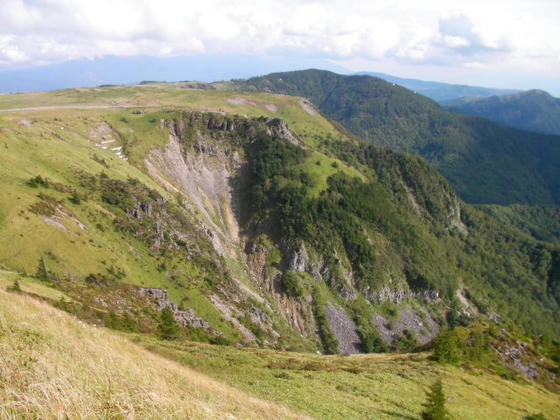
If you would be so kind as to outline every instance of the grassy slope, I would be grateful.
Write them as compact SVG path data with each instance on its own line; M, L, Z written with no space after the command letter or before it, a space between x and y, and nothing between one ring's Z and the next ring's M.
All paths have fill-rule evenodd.
M124 282L144 286L168 288L172 300L179 303L186 295L192 308L202 317L233 340L241 340L238 331L225 321L196 285L186 290L173 283L164 273L157 270L159 262L142 241L116 233L112 227L113 215L95 200L88 200L76 205L68 201L70 194L48 189L28 187L25 182L37 174L81 191L76 173L79 169L94 175L104 172L111 178L123 179L136 178L174 203L175 198L144 172L143 158L148 151L165 145L169 140L167 130L158 130L160 118L172 118L179 109L205 109L254 116L282 117L305 143L314 144L316 136L340 138L340 134L320 115L312 116L304 112L296 97L265 94L240 94L232 92L214 92L186 89L167 84L162 86L81 89L0 96L0 109L47 107L48 108L0 112L0 186L4 199L0 201L0 240L11 245L0 249L0 266L34 274L40 257L44 257L48 270L82 279L90 273L104 272L111 264L127 273ZM316 183L316 192L325 187L327 177L340 169L352 176L361 176L360 172L341 161L316 152L309 157L308 171ZM50 224L29 211L30 206L40 201L37 197L40 191L62 201L66 212L86 226L82 230L71 217L62 217L65 229ZM126 144L129 163L119 159L114 152L97 147L90 133L100 121L106 121L123 136L111 146ZM193 286L201 276L198 268L187 261L178 261L178 269ZM112 104L125 102L139 107L132 109L112 106ZM110 106L112 107L92 109L78 107L86 106ZM339 169L331 167L336 160ZM78 108L57 108L61 106L70 106Z
M303 418L289 410L255 398L171 361L151 353L108 331L89 326L45 304L27 297L6 293L3 289L0 293L0 377L12 379L0 382L0 417L8 419L37 418L206 418Z
M526 415L541 412L549 419L559 419L560 401L558 396L535 384L507 381L482 370L470 370L433 364L425 354L329 356L215 346L193 343L172 343L155 340L145 336L128 335L132 341L166 357L156 356L106 330L92 328L49 306L24 296L4 292L5 285L10 284L14 274L0 272L0 374L18 378L7 386L0 383L0 416L6 416L12 410L29 416L54 417L64 412L71 417L103 417L182 418L186 415L203 418L222 418L227 414L242 418L290 418L294 413L275 405L280 404L315 417L336 419L351 418L417 418L422 408L425 390L436 378L442 378L450 412L457 419L519 419ZM30 279L21 279L22 288L48 298L54 292ZM166 359L171 359L189 367L182 367ZM79 362L67 365L68 357ZM267 399L269 404L255 398Z

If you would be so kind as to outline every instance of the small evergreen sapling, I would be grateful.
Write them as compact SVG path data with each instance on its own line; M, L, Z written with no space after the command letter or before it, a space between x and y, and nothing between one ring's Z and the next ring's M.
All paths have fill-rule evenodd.
M445 406L446 398L443 391L443 387L442 383L439 378L430 388L430 390L427 394L427 400L424 405L425 409L421 414L422 420L450 420L451 418Z
M14 292L18 293L22 291L20 286L19 279L16 278L14 281L12 286L8 286L6 290L10 292Z
M48 273L45 262L43 257L41 257L39 261L38 267L35 276L38 279L43 281L47 281L49 278Z
M179 332L179 328L172 311L169 307L165 307L161 312L160 319L158 327L158 331L161 338L168 340L172 340L178 338Z

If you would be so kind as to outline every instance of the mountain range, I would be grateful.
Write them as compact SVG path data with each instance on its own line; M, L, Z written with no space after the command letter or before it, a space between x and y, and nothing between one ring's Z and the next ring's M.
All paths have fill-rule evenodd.
M466 97L453 99L441 102L442 106L451 111L483 117L501 124L525 130L549 134L560 134L560 100L541 90L530 90L511 94L482 98Z
M439 82L397 77L389 74L374 72L360 72L356 75L365 75L379 78L404 87L416 93L419 93L432 99L439 102L467 97L474 97L478 98L516 93L517 91L513 89L501 89L446 83Z

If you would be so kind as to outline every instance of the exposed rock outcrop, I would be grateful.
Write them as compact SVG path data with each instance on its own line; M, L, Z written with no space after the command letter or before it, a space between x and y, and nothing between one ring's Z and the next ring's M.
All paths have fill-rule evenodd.
M462 222L461 217L461 211L460 204L458 199L454 197L452 206L450 206L448 215L449 221L451 226L455 227L458 231L464 235L468 235L468 230L466 225Z
M436 304L440 302L439 291L434 289L428 289L415 291L403 289L394 289L386 287L374 291L368 290L362 291L364 295L369 301L379 303L388 302L392 302L400 305L404 300L413 298L431 304Z
M212 329L207 321L202 318L198 317L193 309L180 310L177 304L170 300L168 292L166 289L156 288L140 288L138 294L152 302L157 308L160 311L167 307L171 309L178 324L183 327L188 327L201 328L214 334L222 335L222 333Z

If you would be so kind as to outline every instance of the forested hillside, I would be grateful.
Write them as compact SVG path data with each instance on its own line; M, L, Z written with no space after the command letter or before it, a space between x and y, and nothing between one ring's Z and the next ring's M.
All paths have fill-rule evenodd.
M425 158L448 179L463 199L471 203L490 203L505 204L516 203L539 204L554 204L560 202L560 138L508 128L484 119L456 114L444 110L434 101L401 87L370 76L344 76L316 69L296 72L280 73L234 82L234 86L241 90L271 92L308 97L327 117L339 122L351 132L373 143L392 149L418 154Z
M442 102L442 106L452 111L486 118L501 124L525 130L549 134L560 134L560 100L541 90L532 90L523 92L485 98L476 98L466 97Z

